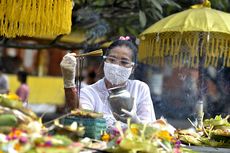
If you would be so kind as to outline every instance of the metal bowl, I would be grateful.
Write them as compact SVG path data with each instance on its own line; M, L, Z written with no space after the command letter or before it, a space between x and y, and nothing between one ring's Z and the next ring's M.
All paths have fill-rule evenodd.
M133 107L133 100L134 100L131 96L129 92L125 89L125 86L117 86L119 87L110 88L109 91L109 95L108 99L112 112L113 112L121 116L122 116L126 115L120 110L123 109L124 109L128 111L131 111Z

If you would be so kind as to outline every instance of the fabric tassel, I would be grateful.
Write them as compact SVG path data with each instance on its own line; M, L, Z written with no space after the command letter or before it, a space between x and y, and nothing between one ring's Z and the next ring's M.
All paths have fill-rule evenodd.
M220 43L218 38L217 40L216 38L215 46L214 55L213 56L215 57L219 57L219 52L221 52L221 50L219 48L220 45L218 44Z
M72 0L0 0L0 35L11 38L18 36L40 37L45 36L56 36L62 34L68 34L71 32L71 28L72 4Z
M205 56L205 60L204 67L208 67L208 56Z
M145 61L147 65L148 64L153 65L153 63L160 65L164 62L167 62L162 58L170 56L172 60L171 63L174 67L177 66L182 67L180 66L186 65L189 67L194 67L194 68L198 67L199 63L199 58L204 56L205 58L204 67L207 67L211 65L217 67L220 60L223 61L223 66L229 66L230 56L230 38L228 34L218 33L212 33L208 34L207 32L202 32L201 34L198 32L187 32L183 33L175 32L164 32L166 33L154 34L146 35L145 39L141 39L139 49L138 60L141 62ZM146 59L152 59L147 61Z
M224 47L225 43L223 42L226 40L222 39L221 38L220 49L219 57L220 57L224 56L222 55L224 51Z
M210 66L214 66L215 60L215 58L213 57L211 57L211 62Z
M199 56L197 56L196 59L196 67L200 66L199 65Z
M160 56L161 58L164 57L164 51L165 43L165 39L163 39L161 45Z
M217 67L218 65L218 58L215 58L215 63L214 67Z
M169 53L170 47L169 49L170 45L168 44L170 44L169 40L170 41L169 37L166 41L167 42L166 46L165 55L168 56L169 54Z
M226 57L227 59L227 67L230 67L230 50L228 50L228 56Z
M179 56L180 57L179 60L179 68L181 68L183 63L183 53L180 53Z
M174 56L174 39L171 39L171 41L170 54L168 55L173 56Z

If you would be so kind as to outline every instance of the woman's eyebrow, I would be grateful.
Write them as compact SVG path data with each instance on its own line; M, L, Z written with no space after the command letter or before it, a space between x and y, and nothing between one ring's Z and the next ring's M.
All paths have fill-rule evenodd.
M123 57L122 56L121 60L131 60L129 58Z
M116 58L116 56L114 55L108 55L108 57L112 57Z
M123 60L131 60L129 58L125 57L121 57L120 59ZM114 55L109 55L109 57L113 57L114 58L119 59L118 57Z

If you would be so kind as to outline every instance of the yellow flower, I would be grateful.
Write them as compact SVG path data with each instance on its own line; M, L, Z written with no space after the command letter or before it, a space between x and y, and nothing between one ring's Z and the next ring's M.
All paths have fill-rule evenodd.
M171 141L172 139L172 137L168 131L162 130L164 131L160 131L157 133L157 137L159 137L159 138L164 140Z
M135 127L131 127L130 129L132 133L132 134L137 135L138 135L138 129Z
M20 100L20 97L13 93L9 93L7 96L8 99L13 100Z
M17 142L14 146L14 149L18 151L20 151L21 145L18 143Z
M105 131L101 138L102 140L108 142L110 139L110 135L107 133Z
M15 136L19 137L22 133L23 132L19 130L15 130L14 133Z
M8 134L9 138L13 138L14 137L14 133L12 132L11 132Z

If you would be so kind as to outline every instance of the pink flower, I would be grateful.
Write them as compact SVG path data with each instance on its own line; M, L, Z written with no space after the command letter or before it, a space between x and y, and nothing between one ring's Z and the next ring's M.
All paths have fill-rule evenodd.
M26 143L27 142L27 138L25 137L20 137L19 141L22 143Z
M52 142L50 141L46 141L44 145L48 147L51 146L52 146Z
M179 148L174 148L173 151L173 153L181 153Z
M119 136L117 140L116 139L116 144L120 144L120 143L122 140L121 136L120 138Z
M129 36L125 36L124 38L124 36L120 36L119 39L120 40L130 40L130 37Z

